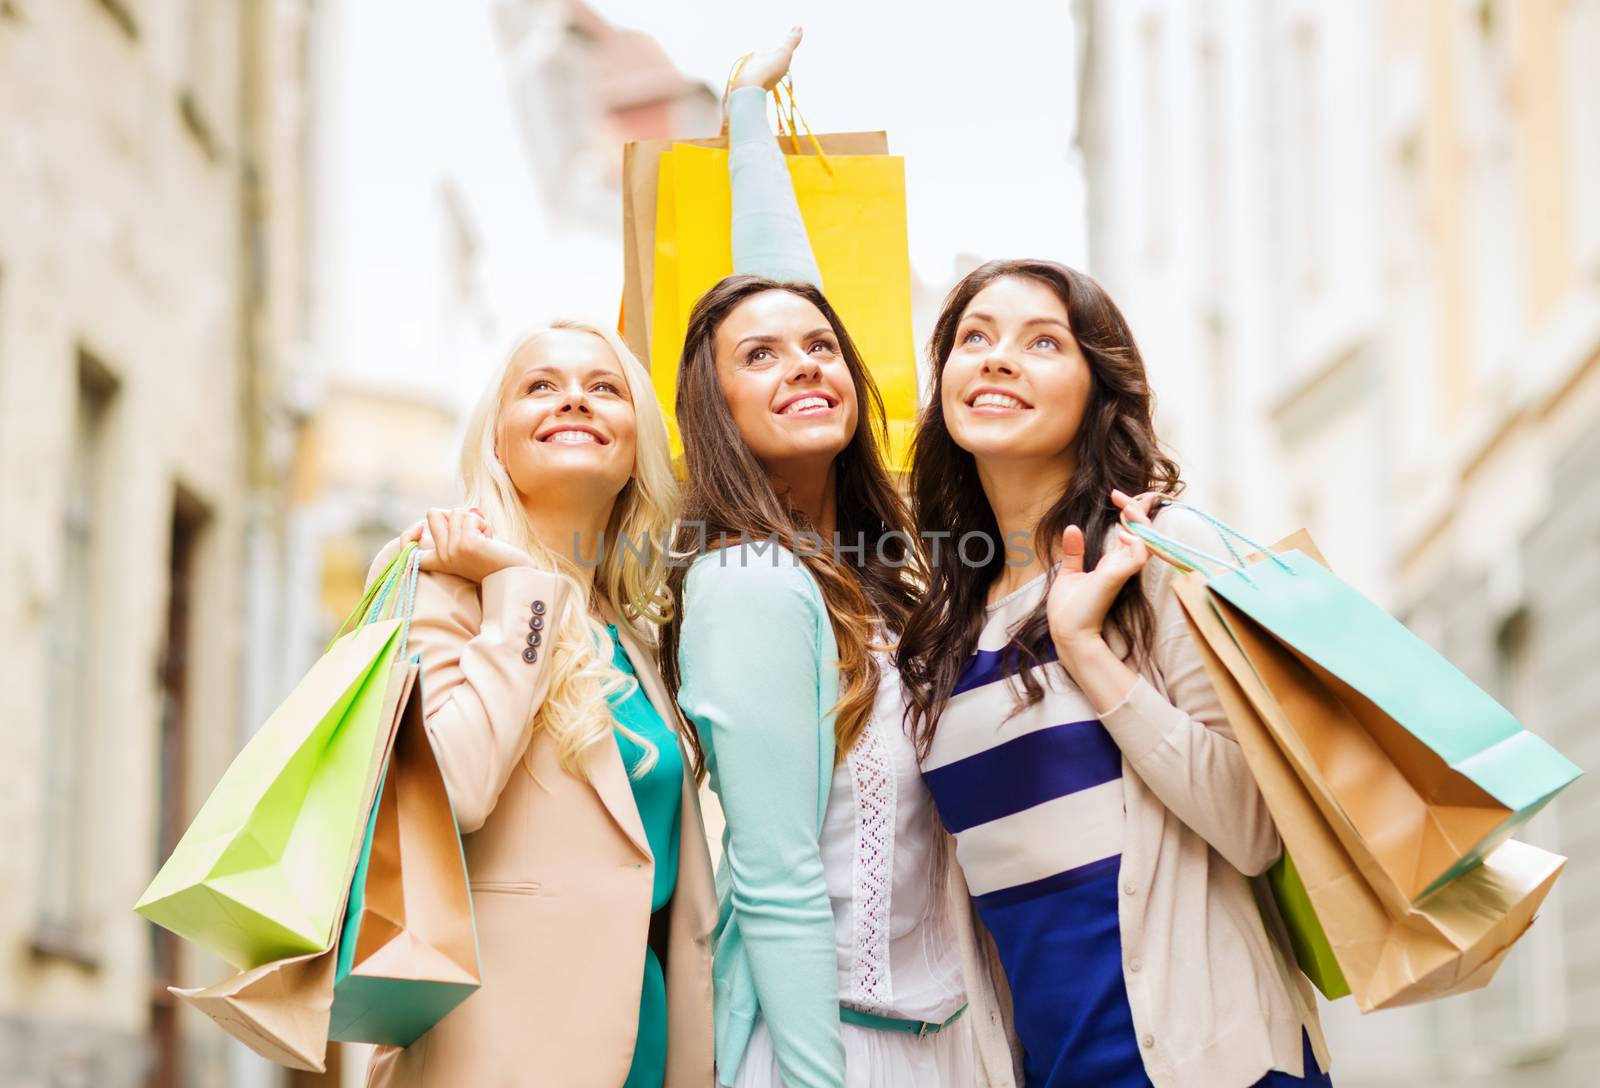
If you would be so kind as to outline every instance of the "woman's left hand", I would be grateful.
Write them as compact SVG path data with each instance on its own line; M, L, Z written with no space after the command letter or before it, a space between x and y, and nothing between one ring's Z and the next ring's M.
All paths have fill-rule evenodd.
M791 28L777 46L750 54L738 74L731 82L732 89L757 86L771 92L788 73L794 53L803 36L802 27L796 26Z
M1085 570L1085 541L1082 529L1074 525L1064 530L1061 541L1061 568L1056 575L1047 600L1047 614L1050 632L1060 658L1065 662L1080 654L1081 650L1103 644L1103 627L1107 613L1122 587L1143 569L1148 559L1148 552L1143 541L1126 530L1119 528L1116 542L1092 570Z

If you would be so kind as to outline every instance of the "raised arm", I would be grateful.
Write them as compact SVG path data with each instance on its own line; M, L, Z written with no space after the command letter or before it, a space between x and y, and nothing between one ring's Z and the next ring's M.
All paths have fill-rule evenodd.
M1052 589L1052 633L1063 664L1090 701L1132 769L1169 810L1244 874L1253 876L1267 869L1281 853L1281 844L1269 812L1210 681L1169 583L1171 571L1165 562L1146 567L1144 542L1123 533L1119 546L1108 550L1095 571L1082 572L1082 534L1064 550L1063 566ZM1156 613L1152 662L1167 694L1130 668L1107 645L1099 630L1109 600L1127 577L1143 577L1142 587ZM1157 526L1171 537L1210 546L1205 525L1185 511L1168 507L1157 517Z
M487 536L488 523L472 510L434 510L381 550L369 574L369 583L407 540L422 544L421 569L409 637L410 652L420 655L424 715L460 829L469 833L484 825L527 747L534 719L550 686L548 647L569 603L568 580L533 568L527 554ZM528 643L538 619L539 646Z
M567 606L567 583L558 576L524 567L509 567L486 576L480 585L452 574L430 573L420 576L410 634L410 649L421 656L424 716L461 832L473 832L484 824L526 750L534 719L550 684L548 655L540 651L529 660L529 622L535 615L543 616L545 633L551 631Z
M826 708L819 706L819 671L832 666L818 660L818 606L814 587L794 564L773 566L773 556L751 557L739 549L700 560L687 578L679 652L682 682L678 701L703 738L713 787L719 795L726 820L726 854L733 912L745 945L760 1008L771 1035L784 1082L792 1088L835 1088L843 1083L844 1059L840 1030L833 921L819 848L820 775L831 773L832 751L823 741L819 721Z
M795 27L778 48L753 55L735 80L729 98L730 179L732 192L732 245L735 272L761 275L782 282L806 282L822 288L821 275L812 252L785 161L768 124L765 101L766 94L785 75L802 33Z

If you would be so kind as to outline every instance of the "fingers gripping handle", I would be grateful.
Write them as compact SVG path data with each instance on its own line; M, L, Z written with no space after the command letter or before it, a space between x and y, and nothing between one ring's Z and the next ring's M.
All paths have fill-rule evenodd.
M1248 573L1246 561L1233 542L1238 540L1264 556L1290 574L1294 574L1292 567L1274 552L1226 523L1196 507L1172 498L1163 498L1160 503L1182 508L1195 514L1212 526L1232 558L1232 562L1159 532L1150 523L1134 521L1124 510L1120 520L1125 529L1142 539L1153 552L1169 563L1185 571L1196 570L1209 575L1225 571L1237 574L1251 585L1256 584Z
M403 547L380 576L373 581L361 600L340 627L329 644L329 648L351 630L369 623L399 615L402 620L402 659L405 653L420 567L420 546L413 541ZM399 594L390 600L398 588Z

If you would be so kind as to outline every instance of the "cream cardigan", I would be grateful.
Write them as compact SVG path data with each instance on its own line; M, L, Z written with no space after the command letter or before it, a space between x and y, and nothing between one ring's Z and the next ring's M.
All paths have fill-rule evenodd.
M1323 1070L1331 1064L1310 984L1298 969L1283 924L1260 876L1282 850L1270 816L1231 732L1175 595L1169 589L1172 568L1153 556L1141 577L1157 616L1153 655L1135 686L1121 703L1099 716L1123 754L1122 781L1127 818L1118 879L1124 979L1147 1074L1157 1088L1247 1088L1272 1069L1303 1074L1302 1027ZM990 1084L1004 1083L1001 1064L1021 1083L1020 1049L1011 1030L1009 996L992 942L973 912L960 912L962 949L979 1052ZM1162 532L1204 549L1214 546L1212 530L1188 511L1166 507L1155 519ZM966 893L958 871L953 895ZM992 989L970 983L994 978Z

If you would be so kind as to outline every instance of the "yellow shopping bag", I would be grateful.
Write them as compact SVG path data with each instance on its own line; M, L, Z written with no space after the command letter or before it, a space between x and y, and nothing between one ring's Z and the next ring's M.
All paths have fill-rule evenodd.
M891 467L904 471L917 408L915 353L913 342L903 159L893 155L785 155L827 298L841 316L883 395L889 426ZM689 313L701 295L733 270L731 239L731 194L727 150L676 143L660 157L655 230L653 319L650 343L655 391L668 416L675 456L683 449L672 415L678 369Z

